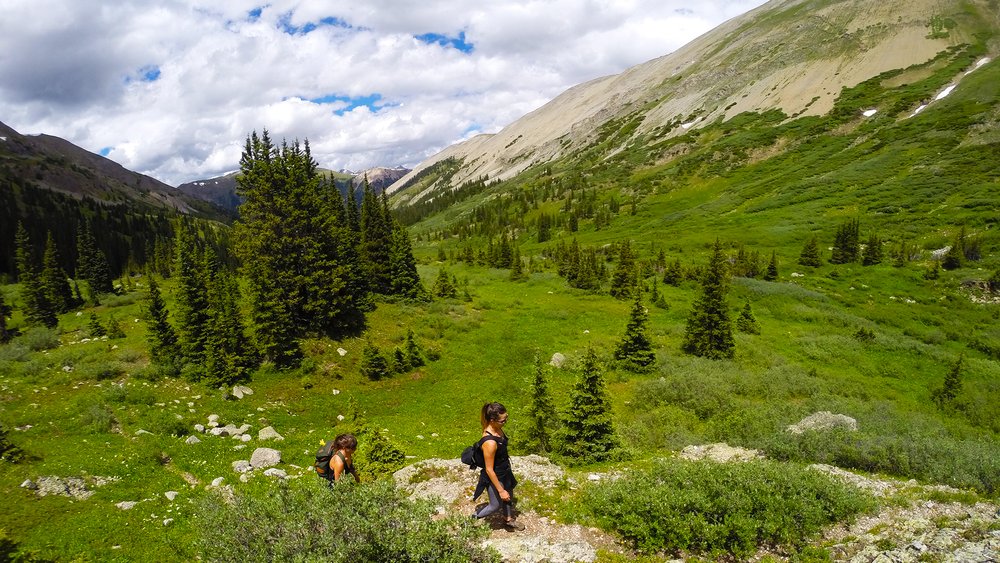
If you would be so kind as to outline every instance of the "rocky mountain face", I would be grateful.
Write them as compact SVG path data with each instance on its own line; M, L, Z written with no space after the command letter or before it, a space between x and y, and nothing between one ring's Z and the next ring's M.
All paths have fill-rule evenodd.
M151 177L129 170L106 158L83 149L63 139L48 135L23 135L0 122L0 180L7 178L28 182L34 186L80 198L87 196L107 204L136 203L154 208L163 208L186 213L196 213L211 216L216 213L202 203Z
M979 31L1000 27L1000 11L991 0L775 0L723 24L675 52L634 67L618 75L601 78L576 86L495 134L483 134L450 147L420 164L389 188L390 194L415 187L406 199L417 201L438 189L453 188L478 179L505 180L533 167L571 156L600 141L600 130L611 127L619 132L610 151L621 150L650 132L661 138L682 135L719 120L727 120L746 112L763 112L776 109L792 117L828 114L844 88L853 87L884 72L925 63L952 46L970 43ZM446 173L433 174L435 165L445 169ZM920 76L904 76L900 80L919 80Z
M410 172L410 169L403 167L388 168L384 167L375 167L359 172L353 174L355 185L359 185L366 178L374 191L380 193Z

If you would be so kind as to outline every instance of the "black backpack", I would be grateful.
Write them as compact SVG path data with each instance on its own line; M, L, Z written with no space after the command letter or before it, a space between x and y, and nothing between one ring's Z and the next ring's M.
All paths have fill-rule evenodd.
M481 469L485 467L484 455L482 449L483 440L490 439L497 440L489 436L485 436L474 444L469 446L464 449L460 457L461 462L466 465L468 465L470 470Z
M314 467L319 476L328 479L332 477L332 472L329 464L332 457L336 453L335 440L330 440L316 452Z

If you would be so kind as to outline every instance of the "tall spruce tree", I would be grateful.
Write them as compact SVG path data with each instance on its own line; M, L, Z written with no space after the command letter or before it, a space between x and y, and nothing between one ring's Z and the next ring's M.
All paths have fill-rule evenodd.
M380 350L371 340L367 340L364 348L360 365L360 371L362 375L370 380L375 381L389 377L391 373L388 362Z
M412 329L408 329L406 339L405 350L407 357L407 361L412 368L420 367L426 364L422 351L415 340L415 336Z
M60 265L60 261L53 234L49 231L47 237L45 249L42 262L41 283L46 296L56 312L63 313L68 311L76 305L72 288L66 274Z
M47 292L40 274L34 251L29 235L22 223L18 223L15 239L15 257L18 276L18 280L21 286L21 295L25 320L28 325L37 326L43 326L51 328L57 326L58 322L55 308L49 299Z
M632 372L646 372L653 369L656 359L648 333L648 313L642 302L641 292L637 289L626 330L614 353L615 360L625 369Z
M92 230L92 226L88 220L79 228L77 236L77 277L87 282L90 299L96 303L99 294L113 292L112 277L106 254L98 246Z
M735 354L735 346L726 298L728 293L729 277L725 256L722 250L721 242L717 240L714 246L713 253L702 279L702 294L694 304L688 319L682 348L686 353L713 359L732 359Z
M361 228L361 256L370 289L375 293L386 295L391 294L392 284L390 266L390 257L392 246L392 228L386 207L365 178L363 185L360 220Z
M402 297L412 299L421 299L427 297L427 291L423 286L418 273L409 235L405 227L394 221L392 241L389 264L390 284L390 293Z
M243 199L233 233L252 305L251 324L258 346L265 358L280 366L296 365L301 356L298 340L309 334L324 334L336 337L354 333L364 326L363 306L367 296L351 293L358 285L358 268L349 262L353 249L344 248L347 226L339 224L332 205L325 201L322 182L306 141L304 145L283 143L279 150L274 146L265 131L261 137L254 133L247 139L241 162L241 173L237 178L237 192Z
M168 319L169 314L155 279L151 274L148 278L148 293L146 305L146 310L148 319L147 338L150 348L150 360L155 364L176 372L178 366L180 351L177 335Z
M802 249L798 262L801 266L818 267L822 264L817 238L813 235L805 244Z
M546 453L552 450L552 438L558 426L559 421L548 386L548 379L545 365L538 356L534 362L534 378L532 383L531 400L528 411L529 423L525 438L526 446L532 451L539 453Z
M199 241L193 225L187 221L181 221L176 230L177 265L176 270L177 280L176 305L175 316L182 352L186 362L198 366L204 365L206 345L209 335L209 308L207 283L210 275L205 261L206 251Z
M220 269L211 276L208 282L208 312L204 375L206 383L213 385L229 385L249 379L250 371L254 363L253 352L247 344L245 325L239 308L240 291L235 279L226 269Z
M962 382L961 375L963 359L961 355L945 376L942 386L932 392L932 398L939 408L944 409L953 405L961 392L962 388Z
M627 299L632 296L637 285L636 278L636 271L635 256L632 250L630 242L626 240L619 246L618 262L612 275L611 286L609 290L610 295L618 299Z
M614 433L611 408L602 371L599 366L596 352L591 348L586 353L580 378L571 390L569 403L558 436L558 447L561 454L585 463L607 460L620 445Z

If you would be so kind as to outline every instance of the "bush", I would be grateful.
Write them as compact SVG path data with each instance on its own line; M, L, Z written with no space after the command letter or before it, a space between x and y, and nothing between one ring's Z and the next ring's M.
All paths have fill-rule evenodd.
M14 345L22 345L33 351L42 351L56 348L60 346L60 341L57 333L55 329L39 327L34 327L29 329L22 335L13 340Z
M992 496L1000 492L1000 442L990 438L959 440L946 435L922 436L915 432L909 435L871 435L843 430L831 430L822 432L806 432L800 435L785 433L776 434L762 446L769 457L782 460L824 463L871 472L885 473L963 488L972 488L979 492Z
M203 558L208 561L358 561L387 562L428 561L477 562L500 561L496 553L478 546L478 542L488 531L468 519L456 516L440 520L433 520L434 504L428 501L410 501L389 482L376 482L359 486L346 482L330 489L319 479L312 478L287 482L255 481L235 492L232 502L222 502L217 498L206 498L199 507L204 521L200 545Z
M582 493L582 507L604 528L618 533L636 549L648 553L666 551L677 554L681 551L746 558L762 546L789 546L798 548L826 525L849 518L874 506L873 501L855 488L835 481L823 474L796 466L771 462L756 462L721 464L706 461L692 462L661 460L648 470L631 472L619 480L588 486Z

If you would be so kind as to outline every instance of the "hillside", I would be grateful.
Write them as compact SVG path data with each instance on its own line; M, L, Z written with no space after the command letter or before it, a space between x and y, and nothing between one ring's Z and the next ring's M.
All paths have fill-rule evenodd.
M411 235L391 239L412 250L427 299L369 293L363 301L363 329L331 335L308 324L288 349L302 354L298 364L257 363L238 384L203 378L204 362L168 363L154 357L157 322L172 325L192 350L196 298L203 297L224 341L207 348L256 342L291 304L281 291L311 276L306 254L265 235L240 279L207 275L209 260L155 278L164 306L156 312L148 273L129 276L119 293L59 317L57 328L30 327L22 310L23 285L0 285L13 338L0 346L0 491L8 501L0 515L0 554L28 560L245 560L663 561L989 561L1000 552L1000 167L1000 28L996 1L774 1L711 32L674 54L574 89L504 130L448 149L392 186L394 210ZM477 473L458 463L459 453L481 435L480 408L493 400L505 404L521 532L507 532L500 521L470 522ZM363 482L328 487L312 474L316 448L346 431L360 438L354 459ZM384 262L346 262L294 299L331 295L357 265L370 278ZM284 213L264 235L327 217L319 204L311 214ZM386 249L350 245L358 236L336 230L345 257ZM728 336L713 356L689 342L706 333ZM238 296L254 283L272 283L274 301ZM302 268L263 268L266 250ZM286 238L299 242L318 232L300 228ZM176 253L191 258L199 232ZM409 265L411 257L399 251L384 260ZM214 279L203 293L191 281Z
M613 152L649 138L676 138L720 120L726 121L742 113L778 110L788 116L820 116L828 113L842 92L885 72L925 64L949 47L978 41L984 31L996 29L999 17L993 4L985 0L966 2L926 0L850 1L783 0L771 2L721 25L671 54L637 66L618 75L601 78L573 88L493 135L481 135L445 150L417 166L390 188L390 194L408 189L404 199L419 199L432 181L413 182L418 175L450 158L462 163L440 186L453 188L478 178L509 179L529 168L572 156L598 140L601 129L616 122L631 124L608 148Z

